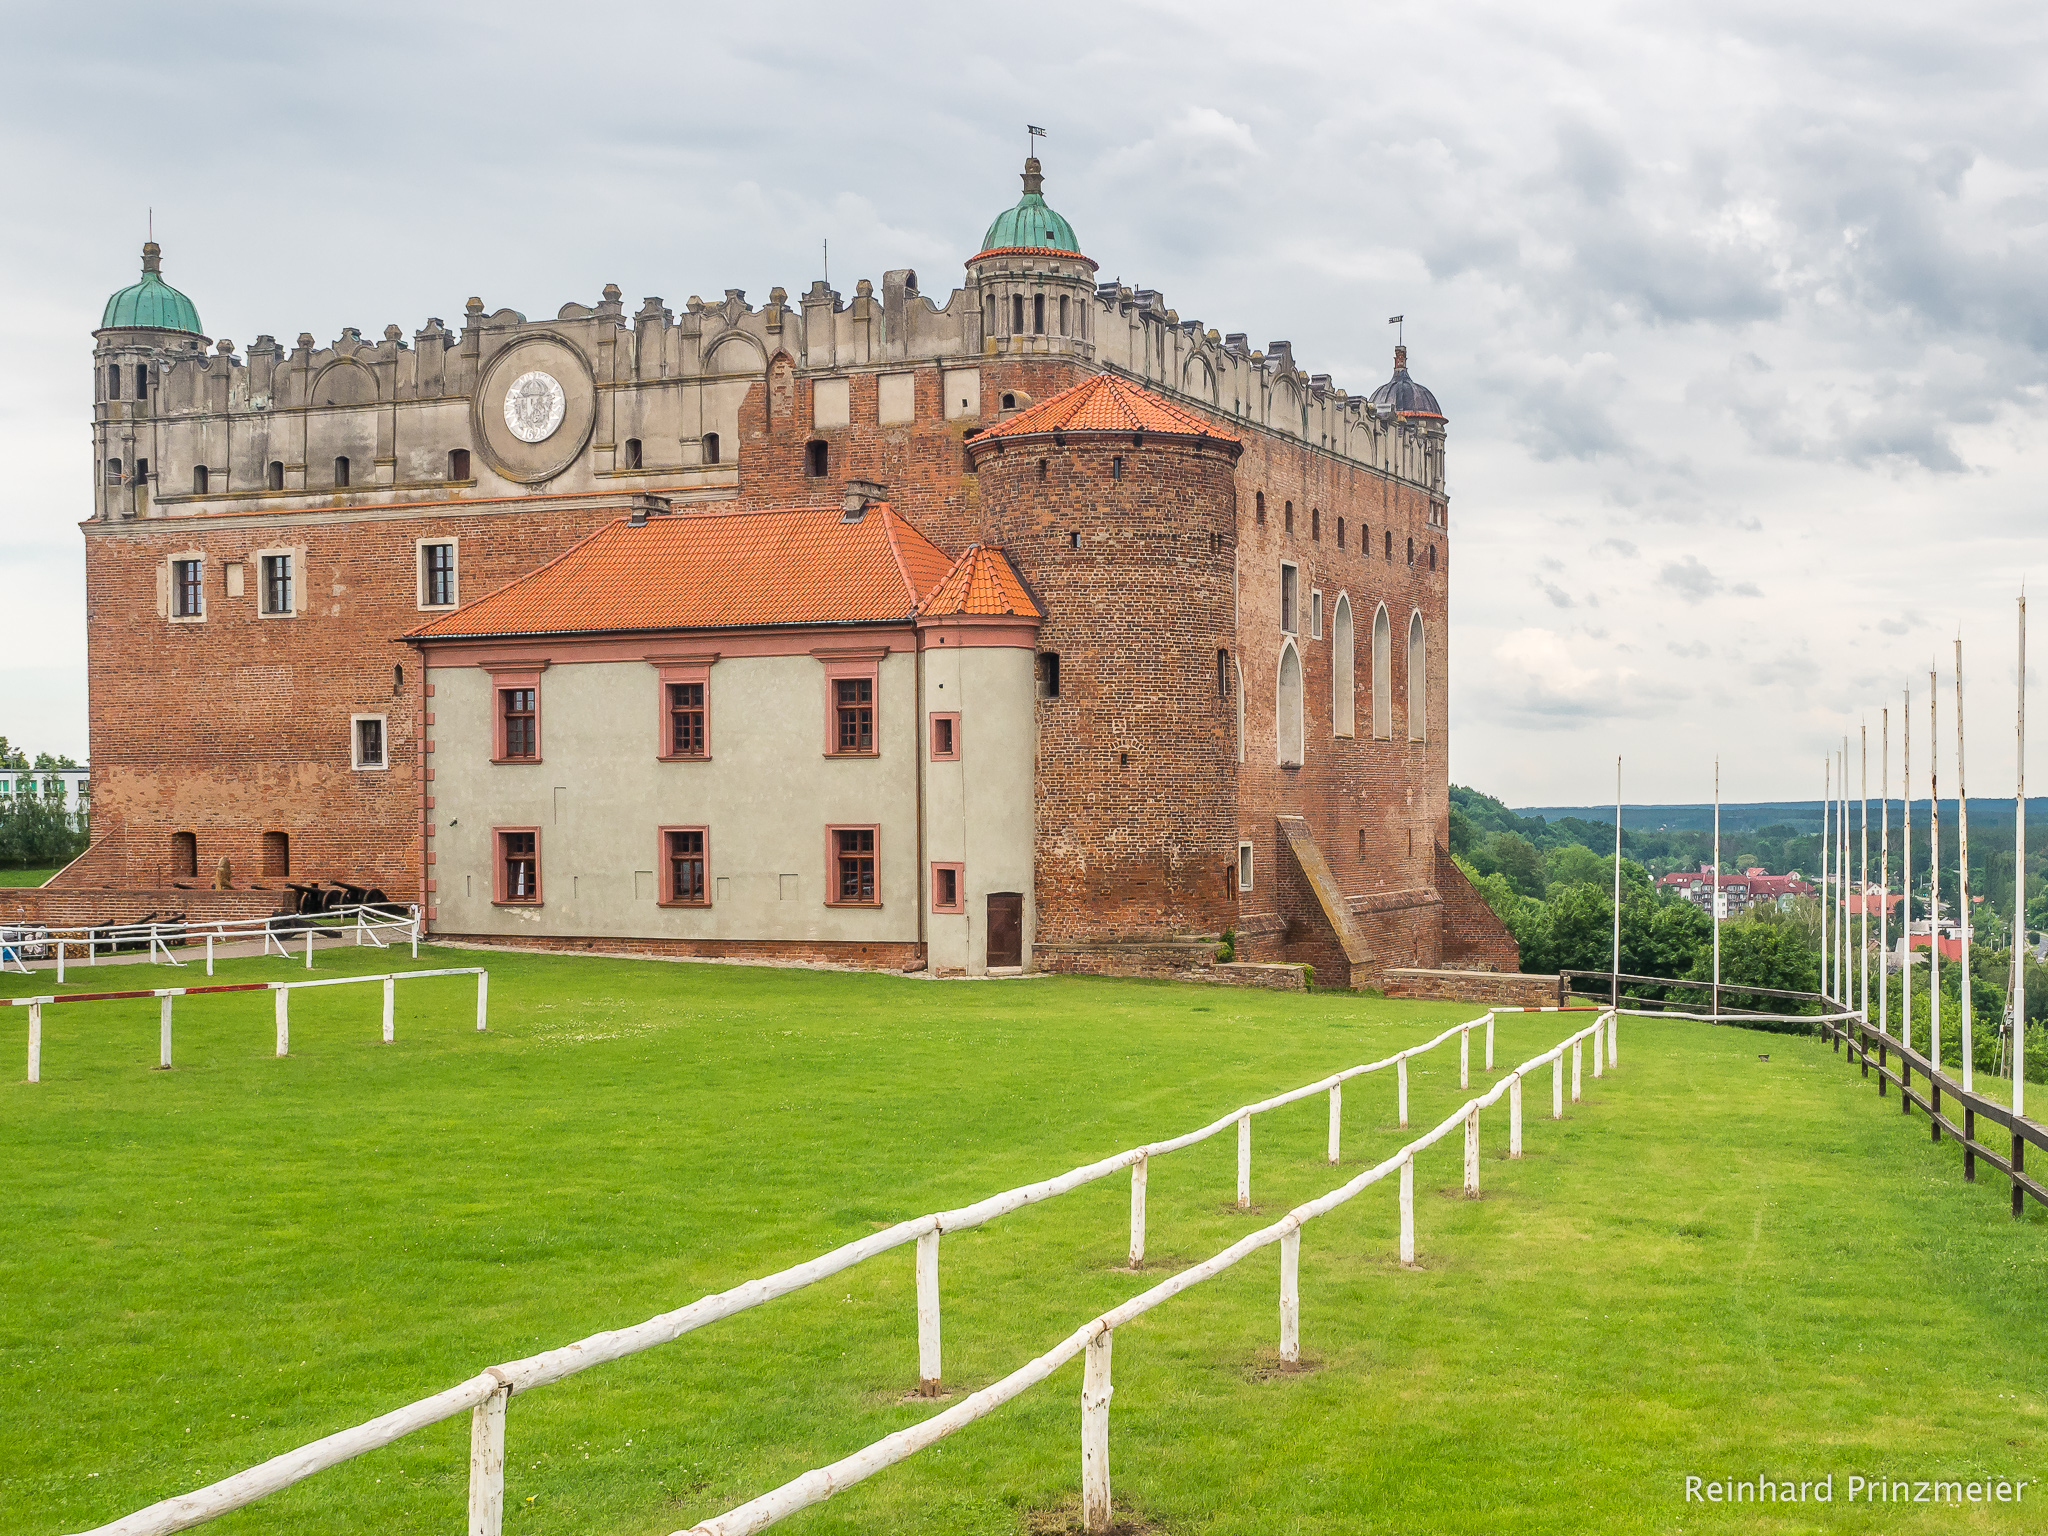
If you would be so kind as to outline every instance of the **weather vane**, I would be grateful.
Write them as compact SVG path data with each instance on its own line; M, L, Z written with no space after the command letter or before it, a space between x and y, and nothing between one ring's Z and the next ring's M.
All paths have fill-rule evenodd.
M1027 124L1027 153L1030 157L1035 158L1035 138L1047 136L1046 130L1039 126Z

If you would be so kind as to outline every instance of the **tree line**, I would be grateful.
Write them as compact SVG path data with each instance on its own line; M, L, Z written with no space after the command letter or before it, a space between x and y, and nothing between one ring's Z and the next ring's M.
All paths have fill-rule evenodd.
M40 752L33 759L0 736L0 769L16 787L15 792L0 796L0 867L41 869L62 866L79 856L90 841L88 810L73 813L65 808L63 782L52 770L78 767L69 757Z

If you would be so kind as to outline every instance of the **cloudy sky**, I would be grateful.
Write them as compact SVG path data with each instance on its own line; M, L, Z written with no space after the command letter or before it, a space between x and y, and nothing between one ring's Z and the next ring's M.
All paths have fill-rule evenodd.
M1217 329L1292 340L1303 366L1365 391L1389 371L1387 315L1405 312L1413 366L1451 416L1453 777L1521 805L1598 800L1624 754L1630 800L1702 800L1717 751L1731 799L1811 797L1825 748L1911 683L1923 753L1929 661L1950 678L1957 627L1969 645L1972 790L2010 792L2014 598L2041 528L2048 373L2048 12L2037 4L1277 5L662 5L388 4L9 6L9 87L0 100L10 198L0 248L11 335L0 368L0 731L31 747L86 754L82 560L75 524L89 511L90 334L107 293L131 280L151 206L169 280L192 296L211 335L248 340L459 316L468 295L542 315L618 281L630 300L809 285L829 237L835 287L906 264L940 290L1015 188L1026 120L1046 126L1047 194L1103 268Z

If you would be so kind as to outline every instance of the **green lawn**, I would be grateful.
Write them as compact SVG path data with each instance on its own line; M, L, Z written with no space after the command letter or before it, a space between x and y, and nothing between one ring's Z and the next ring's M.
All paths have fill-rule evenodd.
M495 1021L480 1037L465 979L401 986L398 1044L379 1045L375 986L298 994L291 1059L273 1060L266 994L182 1001L174 1072L156 1073L153 1002L48 1009L41 1085L21 1082L22 1009L0 1037L0 1532L69 1533L210 1480L518 1356L649 1316L904 1218L1047 1175L1429 1035L1470 1008L1068 978L970 984L748 968L424 951L417 965L488 963ZM1391 1182L1306 1229L1300 1264L1306 1373L1275 1373L1277 1256L1271 1248L1118 1333L1111 1458L1117 1497L1173 1533L2038 1530L2026 1506L1848 1505L1847 1478L2048 1478L2042 1364L2048 1340L2048 1221L2010 1222L1997 1180L1965 1186L1958 1161L1815 1042L1667 1022L1623 1021L1621 1069L1553 1124L1546 1071L1529 1092L1528 1157L1507 1162L1505 1106L1487 1120L1482 1200L1461 1199L1456 1135L1418 1168L1419 1271L1397 1266ZM912 1259L906 1247L802 1293L511 1402L507 1532L662 1536L932 1412L901 1400L916 1378ZM1088 1318L1398 1147L1391 1074L1349 1086L1345 1168L1327 1168L1319 1098L1256 1123L1253 1215L1234 1210L1234 1136L1163 1158L1150 1173L1151 1273L1121 1273L1129 1200L1122 1175L943 1242L946 1378L970 1388L996 1379ZM1078 1492L1079 1361L988 1420L787 1523L797 1533L1011 1533ZM220 1523L224 1532L446 1532L463 1529L467 1416L305 1482ZM1687 1506L1684 1477L1834 1480L1834 1504ZM1459 1103L1454 1043L1413 1073L1418 1129ZM1504 1018L1501 1062L1537 1054L1583 1016ZM191 969L74 972L83 989L203 982ZM322 974L410 965L401 951L319 957ZM222 964L221 980L305 974L274 958Z
M57 872L57 867L44 868L0 868L0 887L39 886Z

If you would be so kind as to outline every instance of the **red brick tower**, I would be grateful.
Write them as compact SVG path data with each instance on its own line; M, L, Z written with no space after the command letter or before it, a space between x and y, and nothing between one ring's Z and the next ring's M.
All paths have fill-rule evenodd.
M1237 914L1231 876L1238 834L1235 681L1228 659L1234 642L1235 464L1243 444L1209 422L1110 375L1098 375L969 439L989 541L1002 547L1050 616L1041 632L1037 765L1037 929L1040 942L1099 943L1221 933Z

